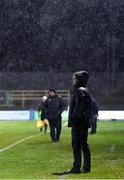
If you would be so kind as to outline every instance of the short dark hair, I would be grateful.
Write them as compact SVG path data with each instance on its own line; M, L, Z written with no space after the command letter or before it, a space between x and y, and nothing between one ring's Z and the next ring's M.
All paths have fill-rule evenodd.
M53 92L56 93L56 90L54 89L49 89L49 92Z

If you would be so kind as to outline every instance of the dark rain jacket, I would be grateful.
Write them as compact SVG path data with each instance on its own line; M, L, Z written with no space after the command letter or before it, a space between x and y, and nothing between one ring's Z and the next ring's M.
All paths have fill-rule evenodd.
M95 116L98 115L98 109L96 101L94 97L91 97L91 116Z
M63 100L60 96L56 95L54 96L49 96L45 102L46 117L48 120L53 119L61 119L61 115L64 109L64 105Z
M46 102L41 101L38 108L38 112L41 112L41 120L44 120L46 117L46 112L44 104Z
M88 127L88 129L91 125L91 96L88 89L83 87L77 87L79 88L75 88L74 91L70 105L69 112L68 126L71 127L75 126L76 127Z

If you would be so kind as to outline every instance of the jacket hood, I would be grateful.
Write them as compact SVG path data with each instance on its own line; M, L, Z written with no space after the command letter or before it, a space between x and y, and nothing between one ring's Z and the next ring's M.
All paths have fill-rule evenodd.
M86 71L77 71L79 72L75 72L74 74L77 78L78 82L77 81L77 86L81 87L79 86L81 86L85 87L88 81L89 77L89 73Z

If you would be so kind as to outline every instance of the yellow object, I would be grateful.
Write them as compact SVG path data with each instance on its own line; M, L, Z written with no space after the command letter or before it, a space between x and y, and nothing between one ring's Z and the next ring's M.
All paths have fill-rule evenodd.
M37 122L37 127L41 128L44 127L45 123L43 122L45 121L39 120Z

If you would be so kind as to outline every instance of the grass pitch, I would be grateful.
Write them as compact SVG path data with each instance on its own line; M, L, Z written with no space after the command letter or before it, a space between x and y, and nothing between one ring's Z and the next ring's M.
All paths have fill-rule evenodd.
M70 170L72 166L73 160L71 144L70 128L64 127L63 128L60 142L51 144L49 134L39 133L39 130L36 126L36 121L0 121L0 149L4 151L0 151L0 179L123 179L124 177L124 121L120 122L112 122L98 121L98 131L96 135L89 135L89 142L91 149L91 156L92 162L91 169L91 173L86 174L82 174L59 176L53 174L58 173ZM12 147L8 147L14 143L18 143ZM19 140L24 140L20 143ZM24 139L28 137L31 139ZM4 149L6 147L9 149Z

